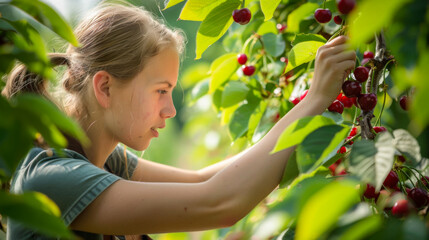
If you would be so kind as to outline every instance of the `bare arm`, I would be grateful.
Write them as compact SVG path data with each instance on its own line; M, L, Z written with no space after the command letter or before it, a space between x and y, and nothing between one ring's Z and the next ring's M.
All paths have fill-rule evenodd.
M316 66L314 80L306 98L281 119L262 140L249 149L233 158L230 162L226 162L226 167L219 165L207 171L213 176L206 181L198 183L158 183L136 182L120 180L112 185L93 202L85 210L71 225L72 229L111 234L126 234L191 231L230 226L243 217L274 189L278 184L282 176L284 167L293 149L289 148L274 154L270 154L281 132L290 124L297 119L322 113L339 93L346 71L352 69L355 63L355 52L345 52L345 37L339 37L319 49L316 59Z

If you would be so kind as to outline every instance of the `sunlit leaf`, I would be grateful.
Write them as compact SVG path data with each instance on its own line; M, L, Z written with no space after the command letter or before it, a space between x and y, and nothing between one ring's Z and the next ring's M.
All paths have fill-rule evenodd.
M370 235L372 233L379 229L383 223L383 221L380 215L372 215L354 224L350 227L341 235L340 240L353 240L364 239Z
M399 10L401 6L411 0L380 0L376 1L370 0L363 0L356 4L356 8L352 11L348 17L347 22L351 24L349 26L350 44L354 47L365 43L373 37L375 33L379 31L384 27L388 27L391 21L395 17L395 12Z
M63 38L75 46L78 46L78 42L74 34L72 29L68 23L54 10L50 6L43 2L38 0L12 0L11 3L12 4L26 12L32 16L38 21L49 28Z
M273 21L267 21L260 25L257 31L257 34L262 36L263 35L269 33L277 34L278 31L276 27L276 23Z
M28 192L16 195L7 193L3 191L0 191L0 213L3 215L8 216L11 220L18 221L26 226L44 234L55 237L71 238L72 234L64 223L60 218L60 211L54 202L44 195L40 193L32 192Z
M289 32L299 32L300 28L299 28L301 21L310 16L315 13L314 12L319 6L319 4L315 3L308 2L301 5L290 13L287 18L287 25L288 27L286 31Z
M297 33L294 39L291 44L293 45L293 46L298 44L299 43L309 41L314 41L319 42L326 43L327 40L321 35L317 34L313 34L299 33L298 35Z
M197 45L196 50L196 59L200 59L204 51L211 45L224 35L233 21L232 15L232 11L236 9L242 2L238 0L231 0L226 2L222 3L211 10L208 15L204 19L197 33L196 42Z
M341 181L334 181L328 184L309 198L297 220L296 237L297 240L319 239L321 236L334 227L340 216L348 210L352 206L360 201L360 198L356 186L358 182L350 180L345 180Z
M185 0L165 0L165 8L163 10L167 9L184 1Z
M287 164L284 171L282 179L279 185L280 189L281 188L288 186L299 174L299 171L297 163L296 155L296 151L294 151L292 155L289 158L287 162Z
M209 14L213 9L217 7L221 4L227 1L225 0L187 0L187 1L183 8L179 17L180 20L201 21L203 21ZM232 17L232 11L234 10L231 10L230 14Z
M395 148L393 144L393 137L387 132L382 132L377 135L375 142L367 140L358 141L354 143L350 154L349 163L349 171L362 179L362 181L367 182L375 186L377 192L379 191L386 177L392 168L394 161Z
M225 58L221 58L223 61L218 64L216 68L212 72L209 88L209 93L213 93L215 91L231 77L231 75L235 73L239 65L236 58L237 54L227 54Z
M318 49L322 46L324 45L324 43L320 41L304 41L306 42L301 42L297 44L292 48L288 54L289 63L288 64L284 72L288 72L296 67L300 65L311 61L314 60Z
M265 21L270 20L273 16L274 12L281 1L282 0L262 0L260 1L261 7L261 9L264 14L265 18Z
M259 105L252 114L249 119L248 129L247 136L250 139L254 138L253 137L253 135L263 116L266 110L268 104L267 101L260 101Z
M272 152L274 153L287 148L301 143L305 138L308 135L315 130L323 126L336 124L332 119L330 119L319 115L312 117L306 117L296 120L285 129L280 136Z

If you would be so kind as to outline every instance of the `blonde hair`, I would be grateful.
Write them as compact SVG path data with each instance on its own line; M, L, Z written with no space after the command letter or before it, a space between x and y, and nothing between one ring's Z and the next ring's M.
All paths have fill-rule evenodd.
M183 51L185 38L181 31L170 29L149 12L141 8L129 5L123 5L108 3L102 3L91 12L75 29L75 34L80 44L77 48L69 44L66 53L49 54L49 56L53 65L67 65L68 67L62 79L62 85L69 94L69 96L62 106L67 113L75 112L80 117L87 116L87 112L84 95L91 78L97 72L103 70L125 83L138 74L145 66L149 59L160 53L163 49L171 47L177 50L180 55ZM2 92L7 98L22 92L29 92L41 94L49 97L46 90L45 81L39 76L28 71L21 63L12 72L9 76L5 87Z

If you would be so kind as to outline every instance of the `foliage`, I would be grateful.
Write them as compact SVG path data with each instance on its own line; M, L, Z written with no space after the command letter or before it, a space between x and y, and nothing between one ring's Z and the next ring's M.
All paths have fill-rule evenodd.
M189 86L188 97L193 109L209 98L213 109L228 132L233 146L243 149L255 143L264 136L275 123L299 102L310 85L313 76L315 55L319 47L335 36L346 33L350 38L350 45L357 53L356 67L362 64L370 69L370 76L362 85L363 93L376 93L378 103L372 111L362 111L356 99L348 98L341 94L337 98L345 108L341 113L327 110L321 116L309 117L298 120L285 129L272 152L296 146L295 154L290 158L279 190L275 191L269 198L239 223L230 229L230 233L244 232L244 238L265 239L385 239L395 236L417 236L422 239L427 237L426 221L427 207L416 206L409 192L413 188L418 187L428 191L422 177L428 174L428 150L419 146L427 146L429 118L423 95L429 90L429 83L421 80L426 76L429 52L428 44L429 32L429 4L423 0L404 0L386 1L358 0L352 12L348 15L340 14L335 0L282 1L262 0L240 1L241 6L234 0L195 1L187 0L180 15L180 20L201 21L197 36L196 59L204 57L204 53L214 41L221 43L227 53L213 61L207 74L202 74L200 66L187 71L186 77L193 76L195 84ZM325 24L318 23L313 16L317 8L329 8L333 16L340 15L344 21L339 25L332 20ZM240 25L232 21L232 10L245 7L251 9L252 17L248 25ZM390 210L398 199L407 199L414 210L408 215L402 217L394 216ZM246 54L248 59L245 65L255 66L256 72L250 76L246 75L237 61L237 54ZM392 170L399 176L399 182L392 190L383 182ZM374 186L376 199L366 196L367 184ZM400 100L404 95L408 98L406 110L401 107ZM174 7L179 1L166 1L166 8ZM363 57L367 50L376 54L372 59ZM198 129L198 122L193 119L187 124ZM352 72L346 79L354 81L356 77ZM383 126L386 131L380 131L376 127ZM201 124L207 124L207 120L201 120Z
M42 137L49 146L59 149L66 146L67 142L63 134L65 133L85 143L88 141L84 132L80 129L79 125L69 118L49 101L40 96L28 94L22 94L9 100L0 95L0 111L3 115L0 119L0 181L2 188L0 192L0 214L23 224L46 235L70 239L73 235L61 219L59 210L55 203L43 194L35 192L28 192L20 194L8 193L8 184L17 166L36 141L40 141ZM33 72L37 73L46 78L54 80L55 74L51 67L45 47L45 43L40 34L41 31L52 31L74 45L79 45L70 27L55 10L41 1L25 0L0 1L0 75L4 78L11 70L16 61L23 63ZM0 88L4 87L3 81Z

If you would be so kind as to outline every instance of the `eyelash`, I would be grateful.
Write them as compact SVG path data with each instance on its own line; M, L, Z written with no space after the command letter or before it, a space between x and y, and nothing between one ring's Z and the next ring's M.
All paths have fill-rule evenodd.
M169 92L165 90L158 90L158 93L162 94L166 94Z

